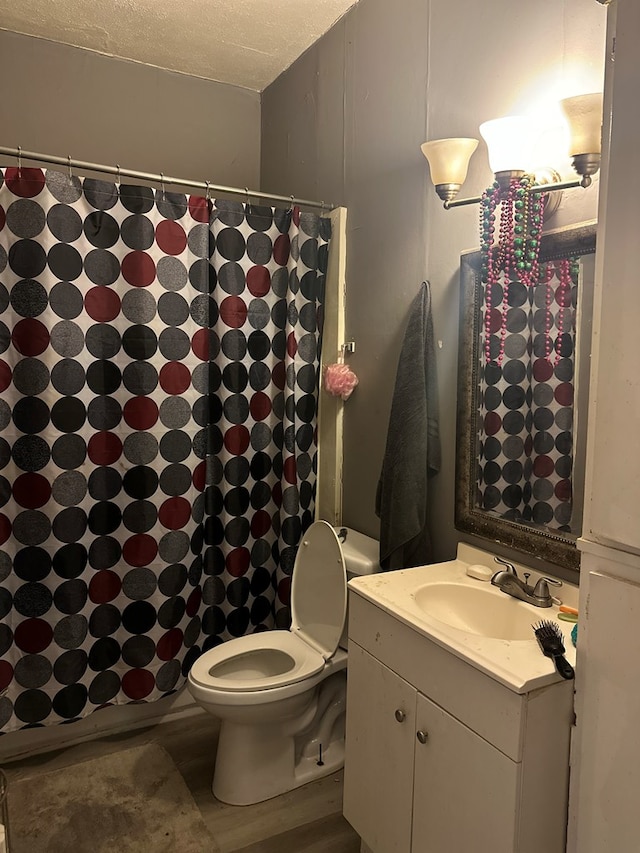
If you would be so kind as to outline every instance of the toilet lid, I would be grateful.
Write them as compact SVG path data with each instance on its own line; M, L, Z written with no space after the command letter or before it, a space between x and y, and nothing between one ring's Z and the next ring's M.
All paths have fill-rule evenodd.
M295 561L291 594L292 625L291 630L318 652L327 660L333 656L338 646L345 622L347 598L347 580L345 563L340 542L332 526L324 521L317 521L311 525L303 536Z

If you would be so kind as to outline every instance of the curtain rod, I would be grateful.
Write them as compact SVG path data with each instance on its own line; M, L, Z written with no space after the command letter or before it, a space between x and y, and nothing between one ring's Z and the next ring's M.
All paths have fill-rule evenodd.
M77 169L114 175L118 178L125 177L157 183L163 186L170 185L200 189L208 193L212 192L245 197L248 201L253 198L285 202L290 205L299 205L328 211L332 210L334 206L328 203L254 191L247 188L237 188L218 185L205 181L197 181L169 176L162 173L154 174L121 168L117 165L111 166L67 158L24 150L20 147L14 148L0 146L0 154L16 158L18 162L22 159L54 164Z

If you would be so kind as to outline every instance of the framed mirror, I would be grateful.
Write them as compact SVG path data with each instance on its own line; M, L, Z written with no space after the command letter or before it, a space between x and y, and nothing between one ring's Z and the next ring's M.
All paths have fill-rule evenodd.
M595 222L543 235L541 242L539 283L533 286L514 281L490 289L490 305L486 305L487 289L481 280L481 252L463 253L460 268L461 291L457 410L455 528L566 568L578 569L580 559L575 540L581 535L593 285L596 236Z

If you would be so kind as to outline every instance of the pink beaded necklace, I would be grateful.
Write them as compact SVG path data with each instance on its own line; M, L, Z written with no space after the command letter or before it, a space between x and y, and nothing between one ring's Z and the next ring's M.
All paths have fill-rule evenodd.
M552 347L550 333L553 319L552 308L554 297L558 305L557 324L559 337L563 333L565 312L571 301L572 271L573 262L566 258L558 259L555 263L547 262L539 280L546 285L545 298L545 358L549 361ZM557 343L553 363L555 368L561 356L560 351L561 347ZM551 284L554 274L559 279L559 286L555 295Z

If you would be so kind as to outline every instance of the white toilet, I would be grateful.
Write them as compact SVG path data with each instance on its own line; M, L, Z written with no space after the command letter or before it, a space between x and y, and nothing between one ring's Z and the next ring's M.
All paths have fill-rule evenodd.
M344 725L346 690L346 617L348 577L379 572L379 542L348 528L340 528L340 537L329 523L320 520L311 525L304 536L295 561L291 594L292 627L288 630L274 630L233 639L204 653L192 666L187 683L192 696L207 711L222 720L213 779L213 794L219 801L239 806L263 801L340 769L344 761Z

